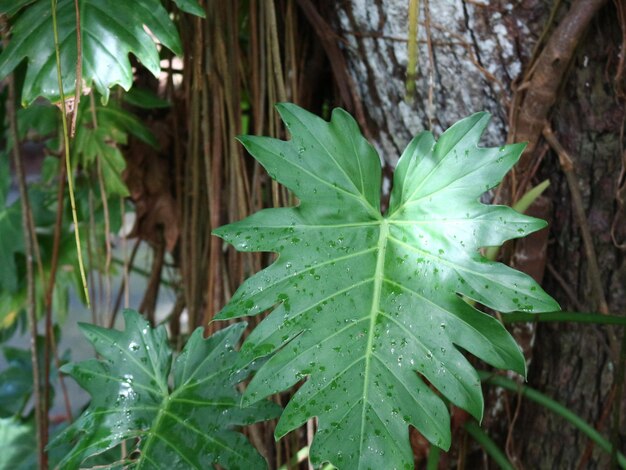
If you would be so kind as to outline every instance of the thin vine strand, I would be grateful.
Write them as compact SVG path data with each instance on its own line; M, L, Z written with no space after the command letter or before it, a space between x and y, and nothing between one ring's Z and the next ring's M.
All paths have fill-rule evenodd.
M91 304L87 284L81 246L78 220L76 207L71 166L69 136L67 118L65 110L65 97L63 88L60 57L60 53L56 12L57 0L51 0L52 19L53 27L56 62L57 77L61 103L61 114L63 131L68 187L70 198L76 245L79 266L84 295L86 300L87 308L91 308ZM78 56L76 60L82 60Z

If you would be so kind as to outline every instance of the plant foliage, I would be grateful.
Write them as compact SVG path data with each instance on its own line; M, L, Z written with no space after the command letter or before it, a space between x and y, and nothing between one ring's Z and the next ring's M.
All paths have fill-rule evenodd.
M150 131L136 116L110 102L107 106L95 105L94 119L89 108L89 103L85 100L83 106L81 103L80 124L77 129L73 148L78 157L75 161L85 168L95 168L96 163L99 158L107 195L129 196L128 190L122 176L126 163L118 146L128 144L128 134L132 134L139 139L156 148L158 144L154 136Z
M24 249L24 243L21 228L21 210L18 204L12 203L8 203L7 199L11 178L9 164L9 157L6 153L2 152L0 160L0 234L0 267L0 296L2 291L14 292L18 286L18 276L16 276L16 268L15 257L16 253L21 253Z
M463 349L494 366L525 373L525 362L519 348L500 322L471 306L467 298L501 312L517 311L538 312L558 310L558 305L530 277L481 256L479 249L529 234L546 226L543 221L522 215L507 207L481 204L478 197L498 183L519 157L524 145L518 144L497 148L481 148L476 145L490 117L485 113L474 114L451 127L437 141L426 131L413 138L397 165L389 209L383 216L380 209L381 181L380 157L362 136L355 121L344 111L336 108L329 123L289 103L277 107L292 137L288 142L266 137L240 137L241 142L277 181L289 188L300 200L298 207L267 209L214 232L241 251L277 252L279 258L270 266L247 280L217 318L224 319L272 311L241 346L242 362L271 355L252 380L243 399L248 404L305 380L285 409L276 428L276 436L281 437L313 417L318 417L318 430L310 450L313 465L328 461L341 468L412 468L413 459L408 437L408 425L414 426L433 443L446 450L450 444L449 415L444 398L481 420L483 401L478 373L458 349Z
M111 87L118 84L128 91L134 80L129 56L131 52L156 77L160 70L160 60L155 39L177 55L183 54L178 32L168 13L159 0L135 0L131 2L112 0L79 0L82 45L82 77L87 86L94 86L106 102ZM0 11L15 15L12 31L12 38L0 56L0 80L11 72L25 59L29 59L22 92L22 102L26 105L31 104L39 95L57 102L59 97L50 0L21 1L15 5L9 2L0 4ZM57 0L57 10L61 68L63 72L63 87L66 94L74 92L76 79L77 43L76 37L77 25L74 0ZM177 0L177 4L185 11L200 14L200 9L196 0ZM149 28L151 36L143 27ZM29 6L20 11L20 6Z
M134 311L126 310L124 315L126 326L124 331L111 330L84 323L80 327L102 358L65 366L62 370L72 376L92 397L89 407L78 420L52 442L52 447L67 441L79 441L60 464L60 468L69 469L76 468L88 458L113 448L125 441L129 443L128 456L122 464L127 468L211 468L216 463L225 468L261 468L265 466L264 460L242 435L231 428L275 417L279 408L271 402L263 401L246 408L239 407L240 397L235 385L245 377L245 369L232 375L231 367L237 355L233 348L238 341L246 325L242 323L231 326L204 340L201 327L194 332L173 364L164 326L153 329Z
M2 443L2 452L0 452L0 469L5 470L29 470L37 464L33 461L34 452L33 451L36 447L34 426L30 423L23 423L13 416L9 418L0 418L0 443Z

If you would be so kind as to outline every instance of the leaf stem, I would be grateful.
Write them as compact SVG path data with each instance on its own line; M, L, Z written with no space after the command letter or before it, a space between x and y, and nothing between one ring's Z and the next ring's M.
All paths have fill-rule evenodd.
M427 458L427 463L426 470L437 470L440 460L441 450L438 446L434 445L430 445L430 447Z
M480 377L483 382L487 384L497 386L511 391L518 392L523 396L535 402L565 419L586 435L602 449L606 452L610 453L615 452L617 461L622 468L626 469L626 456L617 450L614 451L610 442L606 439L594 428L576 414L561 404L538 391L530 387L519 384L514 381L502 376L483 371L478 371Z
M45 428L47 405L43 400L41 392L40 371L38 355L37 338L36 297L34 271L34 245L36 241L36 235L29 220L32 216L32 212L29 199L23 161L19 146L19 136L15 109L16 103L15 83L14 74L11 74L8 79L8 87L7 112L13 145L12 151L20 196L22 228L25 246L26 262L27 296L27 315L30 332L30 352L32 367L34 400L35 404L35 423L37 431L37 443L39 468L47 469L47 457L45 452L46 436Z
M556 322L579 323L604 324L611 325L619 325L626 326L626 317L614 315L601 315L592 312L588 313L565 311L558 311L554 312L542 312L538 313L518 312L507 313L502 315L503 323L539 322Z
M515 470L514 468L506 456L490 437L484 432L475 420L469 420L465 423L464 428L482 447L492 458L502 470Z
M363 454L362 450L365 422L365 412L368 402L371 358L373 348L376 325L376 320L380 307L380 303L383 281L387 246L389 231L389 224L385 218L381 223L378 244L378 251L374 279L374 291L372 295L372 304L370 312L370 321L368 331L368 339L366 351L365 367L363 381L363 406L361 420L361 429L360 433L361 438L359 454Z

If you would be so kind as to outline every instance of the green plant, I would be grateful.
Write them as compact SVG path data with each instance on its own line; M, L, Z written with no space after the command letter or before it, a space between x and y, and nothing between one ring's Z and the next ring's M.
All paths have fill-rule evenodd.
M245 136L242 141L264 167L301 200L296 208L268 210L216 231L240 250L278 252L278 261L246 282L218 318L271 313L251 334L238 354L233 349L245 325L230 326L205 340L197 330L173 365L163 328L152 330L133 313L126 313L126 330L118 333L86 324L83 328L102 358L64 368L92 393L93 400L81 418L52 442L64 469L84 465L177 466L205 468L216 463L224 467L263 466L262 458L234 428L278 415L277 408L261 398L303 382L282 415L276 433L278 438L316 415L320 422L313 445L294 453L295 460L310 454L312 463L330 461L342 467L413 466L406 430L412 424L434 443L428 468L434 468L439 447L449 447L448 401L468 410L478 420L484 412L479 378L515 391L512 382L484 379L459 352L460 347L495 366L525 373L524 358L508 333L493 318L474 308L477 303L507 313L502 321L575 321L624 324L622 319L549 311L559 307L537 285L518 272L481 258L477 249L529 234L545 224L502 207L484 206L477 201L481 193L495 186L520 155L521 145L486 150L476 146L488 116L477 114L451 127L436 144L430 133L421 134L410 145L398 165L389 211L380 213L380 169L378 158L348 115L338 109L329 124L289 104L279 107L293 135L291 142ZM8 13L14 34L0 57L0 76L5 76L27 57L21 100L30 104L38 95L61 102L56 66L63 70L62 86L68 98L78 80L97 90L105 103L114 84L129 90L133 82L129 51L156 76L160 59L183 50L175 28L176 9L168 12L159 0L138 0L133 8L95 0L0 0L0 13ZM81 100L76 137L71 143L72 169L104 178L100 196L128 194L120 175L125 164L120 149L129 133L154 146L155 140L136 118L120 108L120 97L133 105L166 106L163 102L132 90L131 94L113 93L107 106ZM25 303L24 276L19 272L23 255L18 205L3 204L7 178L0 178L0 223L8 237L0 253L0 318L15 326L16 310ZM34 105L18 113L19 129L38 128L40 136L51 133L59 153L58 116L54 107ZM32 449L33 418L0 419L0 442ZM505 456L472 419L464 427L504 469L508 464ZM18 402L31 399L24 352L18 365L8 369L11 385L19 384ZM611 452L611 444L563 407L539 400L586 432L603 449ZM49 7L58 8L59 64L49 34L53 26ZM195 0L173 0L181 10L203 17L205 10ZM243 397L243 409L236 388L250 371L254 376ZM16 466L16 452L0 456L0 466ZM139 363L150 357L154 359L148 370L157 385L156 389ZM52 220L47 216L45 225L36 224L42 246L42 231L52 232ZM526 203L534 200L546 186L542 185L527 194ZM75 33L82 32L83 52L76 50ZM83 203L81 220L87 220L91 208ZM100 30L109 33L106 44L97 41ZM534 400L539 395L525 387L522 393ZM43 257L43 278L48 277L48 261ZM76 445L69 453L60 448L70 442ZM191 113L199 127L199 106ZM137 339L146 337L149 343L139 346ZM73 9L80 6L81 23ZM83 200L94 196L87 188ZM67 243L61 253L72 253ZM72 233L67 223L61 232ZM165 46L159 53L155 41Z
M539 312L558 310L558 305L528 276L482 257L478 248L496 245L543 228L545 223L502 206L481 205L479 196L496 185L521 155L523 144L489 149L476 146L489 118L480 112L451 126L436 143L431 133L423 132L411 142L398 163L388 213L380 214L380 163L375 151L362 137L354 120L342 110L334 110L330 124L295 106L284 103L277 108L292 136L288 142L261 137L241 137L241 141L272 177L293 191L300 201L296 208L267 209L215 232L242 251L276 251L279 255L275 263L246 281L217 319L225 319L273 310L245 341L241 351L242 363L272 354L247 387L243 403L252 403L307 378L287 406L275 430L278 438L317 415L319 426L310 454L313 465L327 461L344 468L408 467L412 462L407 425L415 426L429 441L446 450L451 443L447 407L439 394L480 420L484 411L478 373L456 348L461 347L494 366L525 373L525 361L518 347L499 322L469 305L461 296L502 312L516 311ZM426 386L423 376L439 393Z
M482 246L494 246L544 227L546 223L517 213L506 207L480 204L479 195L496 185L521 154L521 144L490 150L476 146L489 117L482 112L453 125L436 143L429 132L415 137L399 162L389 210L384 217L380 212L380 162L375 152L360 134L356 123L342 110L334 110L330 124L293 105L283 104L278 108L293 137L289 142L260 137L241 137L243 143L274 177L293 191L300 201L298 207L264 210L242 221L221 228L215 232L240 250L277 251L280 257L273 264L244 283L218 318L223 319L272 311L244 342L239 357L219 368L240 371L259 358L270 357L256 372L245 392L243 404L251 405L306 378L281 415L276 431L277 439L316 415L320 424L309 455L314 465L327 461L342 468L411 467L412 455L408 440L408 425L414 426L434 444L447 450L450 444L449 415L443 397L481 420L483 407L479 375L456 348L461 347L493 365L525 373L524 359L513 339L494 318L473 308L462 296L503 312L518 310L541 312L558 309L558 305L530 278L503 265L483 259L477 250ZM134 352L126 343L141 344L136 337L137 320L129 315L126 335L86 326L91 340L106 339L95 346L116 373L97 372L105 378L116 377L109 393L95 396L93 405L117 422L132 405L117 395L126 375L138 383L146 383L122 361L111 362L111 358L131 357ZM91 437L86 437L66 462L77 464L90 454L140 435L134 426L112 429L111 424L95 425L89 409L69 434L79 427L101 443L90 449ZM102 392L103 385L82 367L72 372L85 387ZM161 377L167 377L168 361L165 355L150 362ZM143 423L153 423L160 407L153 405L151 417ZM158 403L171 392L152 393ZM193 339L183 354L196 354ZM150 345L150 350L162 350L164 338L159 332L161 346ZM89 362L88 369L105 367L102 363ZM427 379L439 392L430 389L421 377Z
M128 54L133 53L149 71L156 75L160 72L159 54L154 43L155 39L176 54L182 54L182 48L176 28L160 0L137 0L131 3L122 3L111 0L80 0L79 6L82 47L82 78L87 86L93 86L102 95L104 102L108 100L110 88L118 84L127 90L133 85L133 75ZM57 102L60 97L54 44L52 40L53 23L50 0L23 0L15 4L8 2L0 4L0 14L16 15L12 31L13 37L0 56L0 80L27 58L29 63L25 77L22 92L22 102L27 105L32 103L39 95ZM76 34L78 25L74 0L53 0L52 5L57 10L60 53L60 66L63 71L63 92L67 94L74 92L77 79L76 64L78 57ZM176 4L183 10L196 14L202 14L196 0L176 0ZM144 25L149 29L153 36L143 30ZM21 7L30 6L20 12Z
M248 424L276 417L278 406L266 400L246 409L239 406L239 395L235 387L249 372L246 368L233 373L231 369L237 354L234 349L246 325L242 322L221 330L207 339L203 339L201 327L194 332L173 364L164 326L154 329L136 312L128 310L124 315L126 327L123 333L83 323L82 330L102 358L63 367L63 371L69 374L93 396L89 407L77 421L70 426L51 443L76 442L75 446L59 464L61 468L77 468L85 460L129 441L126 454L121 450L119 463L128 468L161 468L164 463L181 468L207 468L216 463L225 468L259 468L263 459L243 436L230 430L231 426Z

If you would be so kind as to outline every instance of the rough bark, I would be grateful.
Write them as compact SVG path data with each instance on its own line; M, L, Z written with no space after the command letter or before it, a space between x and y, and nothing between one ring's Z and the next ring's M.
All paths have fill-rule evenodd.
M405 100L405 83L407 62L408 2L393 0L344 1L335 3L336 27L345 46L344 50L376 139L376 145L386 161L394 163L410 139L419 131L430 128L437 134L459 119L477 111L486 110L494 115L485 139L486 144L500 143L506 138L507 104L511 97L512 81L519 76L523 62L527 61L532 51L532 44L527 38L540 35L548 2L536 1L513 2L501 1L484 3L460 0L434 1L422 1L419 29L419 66L415 99L412 103ZM428 48L429 34L432 48Z
M399 0L344 1L333 3L334 25L368 119L370 133L375 137L375 144L386 162L392 166L411 137L421 130L431 128L437 134L462 117L479 110L489 110L494 117L482 143L496 146L507 139L509 107L516 81L521 79L549 17L553 2L536 0L490 2L469 0L421 1L419 32L419 66L416 97L411 104L404 99L407 60L408 2ZM594 20L565 75L551 114L551 124L567 150L578 157L576 164L590 226L611 313L626 311L626 261L623 252L612 243L610 229L621 208L614 202L619 184L623 146L619 139L624 117L624 103L617 100L612 81L622 40L614 5L609 2ZM608 438L611 419L607 407L615 365L611 363L605 327L542 324L534 343L534 354L528 384L559 400L592 424L605 423L598 428ZM537 176L551 179L546 210L551 223L547 253L548 264L567 282L565 286L548 273L543 286L570 311L578 304L590 309L590 294L584 250L573 214L567 185L556 158L548 152ZM508 451L523 468L575 468L582 460L583 468L608 468L607 456L595 449L588 459L584 456L588 440L566 423L539 407L523 401ZM502 413L485 420L503 448L508 428L507 418ZM557 26L572 3L563 1L554 19ZM515 395L508 398L514 412ZM569 298L566 290L574 291L576 299ZM620 446L624 450L624 430Z
M601 272L601 281L611 312L622 313L626 310L626 258L613 244L610 234L612 222L618 216L614 202L618 186L623 148L619 138L624 122L624 104L616 99L612 79L615 69L609 65L615 60L615 50L621 36L613 8L610 4L601 12L588 32L586 41L578 50L567 81L553 112L553 122L562 143L575 159L575 167L584 200L585 210ZM607 327L563 325L542 325L539 330L529 382L569 407L600 430L606 436L610 435L611 416L607 414L610 409L614 364L610 359ZM589 460L581 462L581 455L588 444L587 439L558 418L530 405L525 405L525 411L517 432L524 461L536 468L577 468L582 462L582 468L609 468L608 456L595 448ZM543 174L551 177L554 207L551 231L554 242L549 250L550 263L577 295L577 301L587 310L591 305L591 285L579 228L575 222L569 190L553 155L544 165ZM546 288L556 296L564 309L574 310L573 303L553 276L546 276ZM622 424L620 449L624 449L626 430ZM623 396L617 398L623 408L626 402Z

